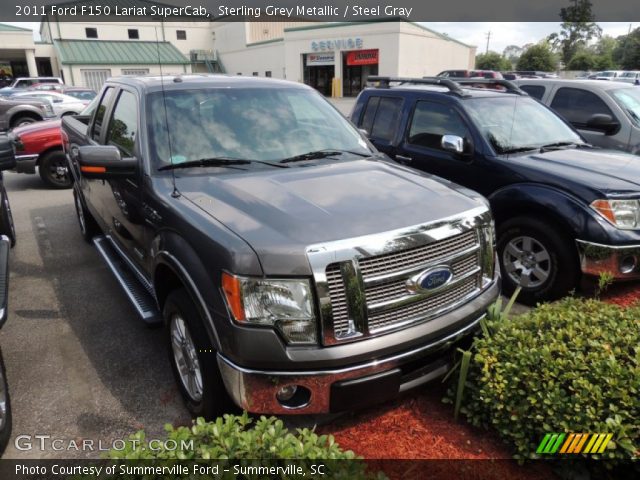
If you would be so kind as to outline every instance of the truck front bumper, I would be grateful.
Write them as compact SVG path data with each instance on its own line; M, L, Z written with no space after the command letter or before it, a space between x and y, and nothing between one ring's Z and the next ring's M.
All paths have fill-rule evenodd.
M37 154L26 154L24 155L16 155L16 164L15 171L18 173L26 173L33 174L35 173L35 169L39 155Z
M267 371L245 368L237 365L218 353L217 360L227 391L237 405L249 412L279 414L314 414L333 413L361 408L390 400L402 393L446 374L453 364L453 355L458 346L467 347L479 329L479 322L485 316L486 306L480 311L476 310L463 326L423 345L383 358L376 359L372 356L371 361L342 368L310 371ZM497 281L491 289L497 293L499 286Z
M603 273L607 273L612 274L614 279L619 280L640 278L640 244L636 245L625 245L621 246L605 245L580 240L576 240L580 261L581 269L584 274L593 275L597 276Z

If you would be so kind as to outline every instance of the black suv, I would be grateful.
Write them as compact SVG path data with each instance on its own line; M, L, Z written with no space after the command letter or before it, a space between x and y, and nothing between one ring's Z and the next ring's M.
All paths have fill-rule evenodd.
M634 155L598 149L588 144L572 126L552 111L506 80L451 80L436 78L413 79L381 77L368 77L371 83L379 82L377 87L365 89L358 98L352 113L352 121L363 130L377 148L399 162L447 179L479 192L489 198L497 226L499 259L506 291L513 291L518 284L522 286L521 301L528 303L558 298L576 287L582 274L612 273L616 279L637 278L640 273L640 165Z

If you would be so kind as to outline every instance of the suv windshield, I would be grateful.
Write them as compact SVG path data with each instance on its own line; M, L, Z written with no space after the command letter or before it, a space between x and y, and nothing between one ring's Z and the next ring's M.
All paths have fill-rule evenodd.
M610 94L622 109L626 111L636 125L640 126L640 90L637 86L632 88L618 89L609 91Z
M550 110L529 97L510 95L502 97L493 97L469 99L466 103L469 112L485 137L499 154L532 149L538 149L546 145L584 143L578 134L565 124L563 120Z
M170 91L149 93L147 104L147 117L152 154L158 166L218 158L263 161L278 161L322 150L343 151L347 153L334 158L356 158L373 154L359 132L336 110L316 92L299 88L210 88L206 89Z

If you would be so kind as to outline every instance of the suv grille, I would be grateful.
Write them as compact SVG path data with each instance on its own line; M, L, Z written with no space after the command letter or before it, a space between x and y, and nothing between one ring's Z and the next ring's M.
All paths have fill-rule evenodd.
M480 228L472 228L445 238L422 245L368 257L361 257L354 261L331 263L325 269L328 294L331 310L331 329L333 337L329 343L338 343L364 336L377 335L424 321L443 313L468 300L480 291L483 285L482 258L482 237ZM447 285L432 291L411 292L407 287L408 280L431 267L447 265L453 276ZM359 282L363 295L356 295L361 301L354 300L346 293L345 283L352 285ZM349 269L340 267L344 264L357 265L352 278L348 278ZM359 269L360 277L356 276Z

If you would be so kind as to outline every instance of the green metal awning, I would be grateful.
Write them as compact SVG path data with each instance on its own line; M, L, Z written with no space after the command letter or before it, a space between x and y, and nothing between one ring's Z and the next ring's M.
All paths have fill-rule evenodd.
M189 59L178 50L174 45L169 42L137 41L84 40L69 40L55 39L53 42L61 64L69 65L182 65L190 63Z

